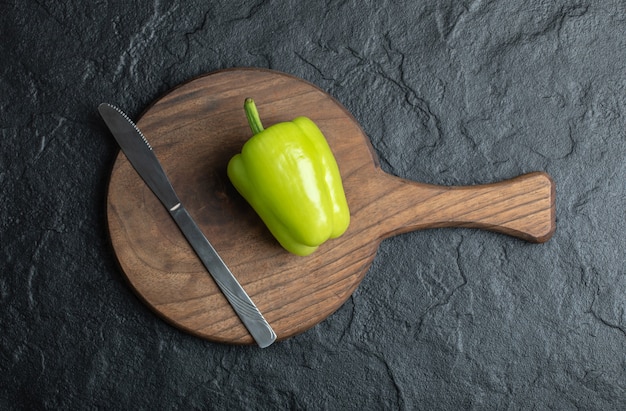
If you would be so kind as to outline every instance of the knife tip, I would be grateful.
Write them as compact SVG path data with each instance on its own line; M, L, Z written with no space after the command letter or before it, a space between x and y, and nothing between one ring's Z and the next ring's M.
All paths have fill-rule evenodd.
M102 115L103 111L111 108L111 105L107 103L100 103L98 106L98 110Z

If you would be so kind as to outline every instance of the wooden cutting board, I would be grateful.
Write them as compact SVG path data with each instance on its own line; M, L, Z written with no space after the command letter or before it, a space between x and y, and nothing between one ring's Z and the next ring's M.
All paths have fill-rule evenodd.
M349 298L368 270L380 243L384 238L411 230L455 226L488 229L535 242L547 241L555 230L555 189L551 178L543 173L533 173L500 183L465 187L444 187L413 182L383 173L368 139L359 125L341 104L319 88L292 76L264 69L230 69L199 77L172 90L153 104L137 122L170 178L183 203L273 328L280 340L299 334L325 319ZM254 98L265 127L303 115L312 119L324 133L337 159L351 212L351 226L342 237L329 241L308 257L293 256L280 247L251 208L234 189L226 175L226 164L251 135L243 109L245 97ZM252 339L165 209L136 173L124 155L120 152L113 167L108 188L107 215L111 241L120 265L130 284L142 300L169 323L210 341L238 344L252 344Z

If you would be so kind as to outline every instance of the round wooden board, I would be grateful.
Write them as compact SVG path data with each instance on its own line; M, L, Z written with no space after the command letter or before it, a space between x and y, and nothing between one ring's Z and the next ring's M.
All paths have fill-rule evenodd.
M341 239L329 241L310 257L300 257L289 254L280 247L254 212L235 190L226 176L226 164L251 135L243 109L244 98L254 98L265 126L304 115L308 116L321 128L334 152L344 179L365 163L374 169L375 159L370 150L369 142L354 118L333 98L315 86L286 74L260 69L231 69L208 74L177 87L154 103L137 122L162 164L182 202L276 332L279 340L301 333L323 320L345 302L363 278L375 254L379 241L350 241L355 235L355 223ZM250 344L252 339L165 209L136 173L124 155L120 153L113 167L108 190L107 213L109 232L118 261L129 282L141 299L167 321L193 334L216 342ZM346 194L352 207L359 207L354 203L358 186L346 184Z
M200 77L173 90L150 107L137 123L153 147L182 202L273 328L279 340L301 333L323 320L345 302L365 275L383 238L411 230L456 226L488 229L536 242L548 241L555 229L555 185L546 173L531 173L501 182L469 187L445 187L409 181L384 173L380 168L369 141L353 117L331 96L307 82L285 74L261 69L230 69ZM243 103L246 97L254 98L265 126L304 115L312 119L325 135L338 163L351 213L350 226L344 235L326 243L307 258L290 254L281 248L252 209L236 191L226 176L226 165L251 135L243 109ZM112 243L121 266L131 285L143 300L169 322L196 335L214 341L237 344L251 344L253 340L165 209L143 182L121 153L114 164L109 186L107 215Z

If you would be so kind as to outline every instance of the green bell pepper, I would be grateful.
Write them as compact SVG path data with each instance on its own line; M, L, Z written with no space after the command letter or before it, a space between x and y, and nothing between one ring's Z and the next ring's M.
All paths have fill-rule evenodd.
M337 163L325 138L314 122L305 117L299 117L290 122L277 123L264 130L253 99L246 99L244 107L253 136L244 144L241 153L234 156L228 164L227 175L237 190L255 210L273 235L286 250L300 256L309 255L328 239L339 237L347 230L350 220L350 215Z

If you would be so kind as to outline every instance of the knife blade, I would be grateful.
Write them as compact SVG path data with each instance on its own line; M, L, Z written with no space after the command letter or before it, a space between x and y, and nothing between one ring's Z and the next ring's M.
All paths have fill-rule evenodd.
M118 108L106 103L101 103L98 109L106 124L131 164L145 182L165 207L212 277L258 345L262 348L269 346L276 340L276 334L222 259L192 218L179 199L159 161L146 138L132 120Z

